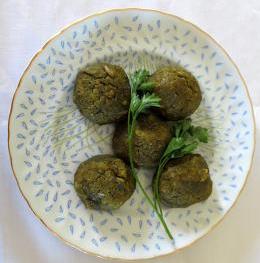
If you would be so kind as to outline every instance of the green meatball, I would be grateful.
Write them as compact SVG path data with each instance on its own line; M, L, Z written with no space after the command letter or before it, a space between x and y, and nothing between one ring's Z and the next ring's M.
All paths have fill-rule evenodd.
M74 92L74 101L82 114L90 120L98 124L105 124L119 121L127 115L130 102L130 90L128 77L125 72L120 66L102 63L83 68L78 74L76 80Z
M212 191L212 182L209 174L209 170L208 166L206 162L202 156L198 154L190 154L183 157L175 159L170 160L166 165L161 175L159 182L159 191L160 199L162 203L169 207L186 207L198 202L205 200L209 197Z
M120 159L111 155L97 155L85 161L79 165L74 177L74 186L77 193L81 200L87 208L105 210L116 209L123 205L128 200L135 190L135 181L132 175L131 175L129 167Z
M167 123L159 119L160 118L153 114L143 114L138 118L137 123L135 129L133 140L133 160L137 166L143 166L149 168L156 167L165 149L171 138L171 130ZM127 122L122 122L117 124L113 138L113 148L116 155L125 159L128 160L128 145Z
M149 80L155 84L154 93L161 98L160 104L161 106L158 110L166 119L171 120L178 120L186 118L190 115L197 109L200 104L202 98L200 88L198 83L194 76L190 73L184 69L180 67L167 66L159 69L154 73L152 75Z

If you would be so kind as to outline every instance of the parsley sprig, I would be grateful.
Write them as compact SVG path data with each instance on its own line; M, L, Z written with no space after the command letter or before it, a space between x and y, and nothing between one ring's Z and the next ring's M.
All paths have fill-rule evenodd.
M160 98L155 95L156 94L151 93L154 87L153 83L149 82L148 83L149 73L146 69L142 69L137 71L130 77L131 95L131 100L128 115L128 149L129 157L131 172L142 192L146 199L157 215L163 226L170 239L174 239L162 215L157 208L156 204L148 194L144 188L137 174L136 167L135 169L133 158L133 140L136 123L137 119L140 114L145 112L151 107L160 107Z

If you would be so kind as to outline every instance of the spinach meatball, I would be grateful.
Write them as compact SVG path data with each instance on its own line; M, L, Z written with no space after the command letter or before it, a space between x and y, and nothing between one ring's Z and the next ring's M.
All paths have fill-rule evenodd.
M160 199L162 203L169 207L186 207L198 202L205 200L209 197L212 191L212 182L209 173L209 169L206 162L202 156L198 154L190 154L183 157L175 159L170 160L166 165L161 175L159 182L159 191Z
M187 117L193 113L199 106L202 98L200 88L198 83L194 76L190 73L184 69L180 67L167 66L159 69L154 73L152 75L149 80L155 84L155 87L153 91L157 96L161 98L159 111L166 119L171 120L178 120L183 119Z
M130 90L128 77L123 69L119 65L103 64L97 64L83 68L78 74L76 80L74 92L74 101L82 114L90 120L98 124L105 124L119 121L127 115L130 101Z
M167 123L159 119L160 118L153 114L143 114L138 118L133 138L133 160L137 166L143 166L149 168L156 167L167 145L171 138L171 130ZM113 138L113 148L116 155L125 159L128 160L127 122L120 122L116 127L115 132Z
M79 165L74 177L74 187L79 197L87 208L107 210L116 209L123 205L128 200L135 190L135 181L131 174L128 166L120 159L111 155L97 155L85 161Z

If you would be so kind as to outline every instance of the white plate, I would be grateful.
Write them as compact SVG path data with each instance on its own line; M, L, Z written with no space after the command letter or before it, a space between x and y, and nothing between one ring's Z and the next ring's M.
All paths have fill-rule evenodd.
M53 232L69 244L83 251L106 257L126 259L134 259L149 258L170 253L190 244L207 233L231 208L243 187L250 168L254 145L254 125L252 108L245 84L238 70L226 53L211 37L190 23L175 16L156 11L137 9L110 10L109 11L88 17L71 25L52 38L34 57L22 77L14 97L9 122L9 145L13 171L22 194L37 217ZM179 63L194 74L200 83L204 98L199 108L192 117L195 123L209 128L211 139L209 144L199 149L208 162L213 183L213 193L207 201L182 209L165 209L166 220L174 235L174 241L170 242L157 219L137 189L132 197L118 210L111 213L88 210L82 205L73 188L73 177L78 164L93 155L111 152L111 136L113 132L113 125L98 126L89 122L82 117L72 101L72 93L75 77L79 69L87 64L104 61L121 65L129 74L139 67L146 67L152 72L161 65ZM145 176L150 171L140 171L140 175L144 183L149 187L151 176Z

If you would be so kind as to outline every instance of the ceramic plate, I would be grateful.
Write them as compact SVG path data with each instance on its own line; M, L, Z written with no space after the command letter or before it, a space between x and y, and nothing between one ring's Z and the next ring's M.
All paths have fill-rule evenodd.
M82 251L105 257L127 259L151 258L173 252L190 244L204 235L221 220L234 203L243 187L250 168L254 145L254 125L252 109L246 87L238 70L224 50L208 35L192 24L172 15L150 10L131 9L109 11L88 17L71 25L52 38L34 57L22 77L14 97L9 122L9 147L13 171L22 194L37 217L43 222L46 227L66 242ZM170 241L156 217L141 194L137 189L131 198L118 210L111 212L101 212L86 209L77 196L73 187L73 177L79 163L94 155L102 153L111 153L111 138L114 129L113 125L98 126L85 119L78 111L72 100L72 95L76 73L81 67L98 62L106 62L121 65L128 74L144 66L152 72L162 65L179 64L194 74L199 82L203 93L203 99L199 108L192 116L194 123L209 128L210 142L198 150L207 160L213 182L213 193L207 201L181 209L164 209L166 220L174 236L174 240ZM139 175L149 191L150 180L151 176L146 176L152 171L140 170Z

